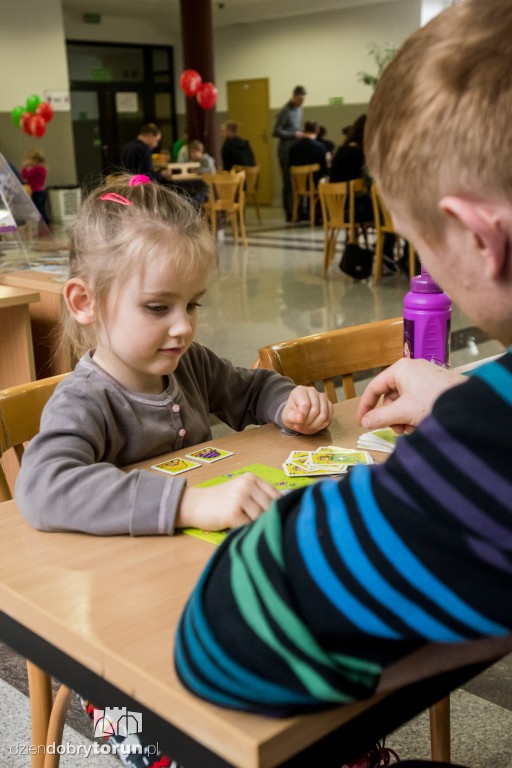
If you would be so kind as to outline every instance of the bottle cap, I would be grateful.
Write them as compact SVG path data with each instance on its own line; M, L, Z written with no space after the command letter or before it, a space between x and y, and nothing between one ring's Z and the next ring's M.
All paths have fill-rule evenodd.
M414 276L411 280L411 290L416 293L442 293L442 289L441 289L422 265L421 268L421 274Z

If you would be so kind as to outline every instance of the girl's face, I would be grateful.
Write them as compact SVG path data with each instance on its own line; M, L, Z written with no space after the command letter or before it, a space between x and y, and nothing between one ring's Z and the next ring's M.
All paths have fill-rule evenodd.
M191 345L196 333L199 302L206 289L206 274L199 270L181 278L174 266L164 259L148 261L148 266L142 275L135 273L120 287L113 286L107 298L105 311L97 321L97 343L94 358L103 369L131 391L158 394L165 386L162 377L175 371L180 359Z

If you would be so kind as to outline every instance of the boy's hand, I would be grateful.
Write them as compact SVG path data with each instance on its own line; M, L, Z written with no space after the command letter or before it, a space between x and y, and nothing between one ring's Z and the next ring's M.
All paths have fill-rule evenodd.
M307 435L316 433L329 426L333 416L333 406L324 393L320 393L313 387L297 386L290 394L281 416L284 426L288 429Z
M357 418L361 425L371 430L391 425L398 434L413 430L431 411L435 400L445 391L467 380L465 376L454 371L446 369L425 360L402 359L390 366L373 379L363 393L358 409ZM380 407L376 407L382 395L384 404Z
M193 527L213 531L236 527L243 525L259 517L268 507L272 500L279 498L282 494L269 483L251 473L246 473L225 483L208 488L186 488L183 494L180 506L175 521L175 528Z

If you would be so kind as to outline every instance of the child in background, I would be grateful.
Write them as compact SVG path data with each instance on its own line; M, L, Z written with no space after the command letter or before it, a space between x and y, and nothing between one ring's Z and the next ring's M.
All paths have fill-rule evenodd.
M209 154L205 152L203 143L196 140L189 143L189 162L199 162L201 166L194 171L198 174L202 175L207 173L216 174L216 168L214 159Z
M45 187L47 173L45 155L37 149L33 149L28 152L24 161L21 172L21 176L25 183L29 185L32 193L31 197L34 204L40 213L45 223L49 226L49 222L45 207L46 199L46 192Z
M237 431L250 424L273 422L285 430L311 434L328 426L332 417L332 404L313 388L296 387L292 381L266 369L239 369L194 341L201 298L205 295L210 270L216 265L216 245L204 220L183 197L139 174L129 179L123 176L94 191L83 204L70 236L70 275L63 292L68 311L62 337L81 357L74 371L61 382L42 413L40 432L28 445L16 486L16 497L21 513L37 528L48 531L82 531L93 534L170 535L178 528L190 526L214 530L238 526L257 518L280 493L273 486L248 472L220 486L205 489L187 488L183 474L175 477L143 470L123 471L120 467L211 439L209 415L213 413ZM126 754L129 766L148 766L146 756L154 753L139 734L144 754ZM170 765L170 760L158 754L158 766ZM124 738L116 735L110 738L118 747ZM84 702L89 714L95 706Z

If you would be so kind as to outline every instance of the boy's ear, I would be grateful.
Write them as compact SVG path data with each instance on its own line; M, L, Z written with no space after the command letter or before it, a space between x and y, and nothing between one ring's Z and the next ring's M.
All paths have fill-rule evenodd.
M506 228L502 224L498 211L490 205L486 206L476 201L472 201L459 196L446 196L440 201L439 208L448 216L454 218L463 229L472 236L472 240L476 250L484 258L483 267L487 276L493 279L499 277L506 265L509 248L509 236Z
M68 309L71 315L76 321L82 325L88 325L95 321L95 303L89 286L82 280L78 278L72 278L65 283L63 290L63 296Z

